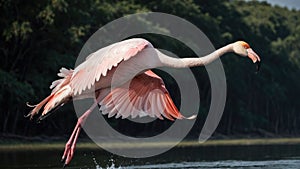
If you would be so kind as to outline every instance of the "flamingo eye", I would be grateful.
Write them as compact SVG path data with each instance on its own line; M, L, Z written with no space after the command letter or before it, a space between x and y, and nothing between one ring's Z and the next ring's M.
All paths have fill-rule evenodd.
M239 41L240 43L243 47L243 48L247 49L250 48L250 45L247 43L243 41Z
M244 42L243 47L246 49L250 48L250 47L246 42L245 44Z

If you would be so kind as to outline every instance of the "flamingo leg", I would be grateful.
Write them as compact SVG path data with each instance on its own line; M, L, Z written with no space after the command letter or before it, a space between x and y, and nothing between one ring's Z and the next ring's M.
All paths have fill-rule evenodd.
M100 97L98 97L95 101L95 103L80 117L79 117L76 125L68 141L65 146L65 148L61 161L64 162L64 167L65 167L69 164L73 157L75 148L76 148L76 144L80 131L86 120L86 119L97 105L100 99Z

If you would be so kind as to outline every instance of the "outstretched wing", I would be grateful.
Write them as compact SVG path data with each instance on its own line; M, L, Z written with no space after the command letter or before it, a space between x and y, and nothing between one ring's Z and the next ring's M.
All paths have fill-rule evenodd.
M166 118L170 120L179 119L185 118L178 110L174 104L166 88L162 79L151 71L149 70L133 78L131 82L128 82L116 88L113 88L109 94L99 103L101 107L100 108L103 114L108 114L108 118L114 116L117 118L121 117L126 118L130 116L134 118L138 116L142 117L147 115L151 117L156 117L160 119Z
M125 61L129 59L148 46L153 46L149 42L144 39L136 38L116 43L101 49L89 55L86 60L77 67L74 70L71 81L71 85L73 89L73 95L81 94L81 92L87 89L90 89L95 82L100 80L101 76L106 76L107 72L118 65L121 61Z

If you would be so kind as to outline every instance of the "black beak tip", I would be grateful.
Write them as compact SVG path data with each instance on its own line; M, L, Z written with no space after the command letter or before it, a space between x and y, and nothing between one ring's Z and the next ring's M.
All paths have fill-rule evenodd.
M256 73L258 73L260 69L261 65L261 63L262 62L258 61L256 63Z

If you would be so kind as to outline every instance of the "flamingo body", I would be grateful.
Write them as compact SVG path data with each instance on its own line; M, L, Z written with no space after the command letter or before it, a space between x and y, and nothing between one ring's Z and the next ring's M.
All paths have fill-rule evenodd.
M40 119L43 119L49 111L73 99L77 99L92 98L96 95L95 103L79 118L74 130L67 144L62 158L67 166L70 162L73 156L76 143L81 127L92 110L99 104L101 112L109 117L123 118L132 117L132 118L146 116L155 117L161 119L165 118L170 120L179 119L191 119L196 117L185 118L178 110L172 100L161 78L149 69L165 66L176 68L190 67L207 65L227 52L233 52L241 56L247 56L255 63L259 63L261 58L254 52L246 42L240 41L225 46L204 57L186 58L179 59L170 57L156 50L151 43L144 39L138 38L134 38L116 43L103 48L89 55L84 62L79 65L73 70L71 69L61 68L58 74L61 79L54 81L50 87L52 90L51 94L34 107L28 116L32 117L38 113L40 109L44 108Z

